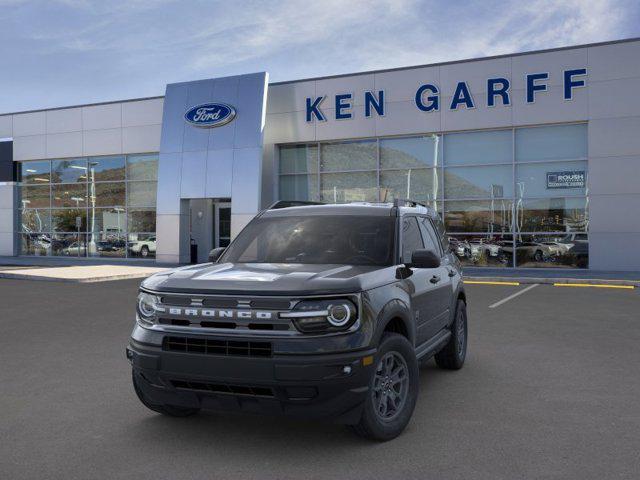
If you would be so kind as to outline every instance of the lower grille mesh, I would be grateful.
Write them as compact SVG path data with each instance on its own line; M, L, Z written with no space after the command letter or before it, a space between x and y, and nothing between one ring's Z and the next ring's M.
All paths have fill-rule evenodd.
M169 336L164 338L163 345L163 350L179 352L194 353L209 355L238 356L261 357L270 357L272 354L272 346L270 342L239 341L184 337Z
M275 397L274 393L272 389L267 387L251 386L245 386L225 384L215 384L181 380L170 380L174 388L194 390L216 393L223 393L237 395L242 395L266 397Z

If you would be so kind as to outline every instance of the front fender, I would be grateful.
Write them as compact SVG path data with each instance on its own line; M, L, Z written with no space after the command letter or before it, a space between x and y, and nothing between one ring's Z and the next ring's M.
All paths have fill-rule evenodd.
M374 340L378 345L389 323L395 319L399 319L404 326L406 334L411 344L415 346L416 333L415 322L413 322L410 307L401 300L395 299L387 303L383 308L379 315L376 330L374 334Z

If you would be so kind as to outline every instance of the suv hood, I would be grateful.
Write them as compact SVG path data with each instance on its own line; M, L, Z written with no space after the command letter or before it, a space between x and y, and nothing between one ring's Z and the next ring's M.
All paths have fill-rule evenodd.
M245 264L224 263L193 265L158 273L146 279L142 284L143 288L162 292L267 295L319 295L339 293L355 293L395 281L395 267L334 265L292 264L248 263Z

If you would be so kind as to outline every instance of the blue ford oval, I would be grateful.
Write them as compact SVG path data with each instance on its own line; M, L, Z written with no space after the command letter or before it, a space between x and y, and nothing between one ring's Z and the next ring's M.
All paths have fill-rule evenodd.
M195 106L191 108L185 113L184 117L187 122L198 127L217 127L225 125L232 121L236 115L236 111L234 107L230 105L222 103L208 103Z

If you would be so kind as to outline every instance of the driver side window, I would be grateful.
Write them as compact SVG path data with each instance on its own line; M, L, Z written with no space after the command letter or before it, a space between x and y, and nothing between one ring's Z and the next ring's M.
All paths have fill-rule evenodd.
M415 217L407 217L402 220L402 257L401 259L403 263L410 263L413 251L424 248L424 247L418 225Z
M431 250L433 252L437 255L442 256L442 251L435 233L431 224L428 219L424 217L420 217L419 222L425 246L425 249Z

